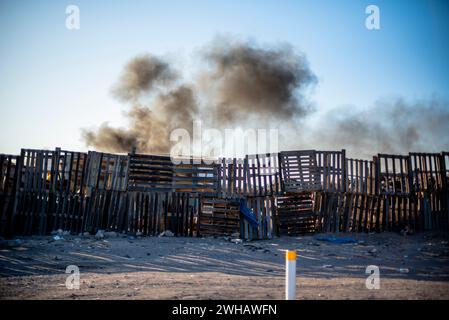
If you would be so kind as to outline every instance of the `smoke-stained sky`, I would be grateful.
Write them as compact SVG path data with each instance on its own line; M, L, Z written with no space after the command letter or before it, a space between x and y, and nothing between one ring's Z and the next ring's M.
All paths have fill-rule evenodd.
M298 105L315 107L316 112L307 112L309 126L325 122L336 109L350 114L354 124L361 124L359 120L368 117L382 118L376 111L380 104L400 110L405 106L413 111L418 106L434 110L443 119L449 97L449 42L448 38L449 6L446 1L377 1L381 11L381 31L368 31L364 25L366 1L347 1L337 5L332 1L209 1L183 2L173 1L155 2L131 1L127 2L77 1L81 14L81 28L78 32L65 30L65 2L48 1L32 2L2 1L0 5L0 82L0 103L1 107L0 128L0 152L18 153L20 147L49 148L60 146L66 149L87 150L79 129L96 130L107 120L109 128L128 127L130 119L127 115L133 112L149 116L144 110L135 107L126 95L112 94L111 89L123 74L124 66L134 58L147 54L161 58L175 73L166 75L163 81L150 83L157 86L171 86L169 90L159 94L154 92L142 102L147 102L153 98L159 106L173 102L167 95L174 90L186 95L198 69L195 53L218 34L229 34L238 39L253 39L264 49L268 45L287 43L295 50L304 53L317 82L301 98ZM427 121L425 115L422 126L436 133L441 122ZM401 129L404 137L416 136L416 132L406 125ZM390 130L379 119L376 125L384 137ZM235 75L215 73L215 77L228 78ZM323 119L318 114L327 115ZM321 134L329 134L330 129Z

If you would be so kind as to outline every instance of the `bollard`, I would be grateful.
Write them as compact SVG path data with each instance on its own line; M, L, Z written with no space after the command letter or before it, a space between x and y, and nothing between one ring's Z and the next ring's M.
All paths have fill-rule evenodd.
M285 292L286 296L286 300L295 300L296 298L296 251L292 250L294 251L287 250L286 253L286 282L285 280L286 290Z

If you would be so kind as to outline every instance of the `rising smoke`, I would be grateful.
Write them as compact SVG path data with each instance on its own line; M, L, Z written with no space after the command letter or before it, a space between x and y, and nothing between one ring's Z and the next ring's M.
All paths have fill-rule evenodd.
M97 131L83 130L83 138L86 144L102 151L115 152L129 152L134 146L139 152L152 153L168 153L170 149L169 134L174 128L182 128L192 131L192 120L196 118L210 119L207 124L220 128L228 127L238 123L243 125L251 123L275 119L300 119L312 109L303 101L302 92L307 86L315 81L315 77L309 68L304 56L295 54L292 48L286 45L268 49L259 48L248 42L227 41L222 39L213 41L209 46L205 47L199 55L210 68L200 69L198 80L191 84L182 83L177 73L165 61L150 55L139 56L131 60L126 66L119 80L112 88L113 96L122 102L131 103L131 110L126 113L129 123L129 128L112 128L105 122ZM199 108L196 95L200 95L205 106ZM141 103L141 98L151 96L150 103Z
M193 89L185 84L173 86L177 76L167 63L156 57L146 55L134 58L126 66L118 82L112 89L113 95L122 101L131 103L131 109L126 113L129 123L129 128L112 128L106 123L102 124L97 131L87 130L82 130L82 136L87 145L93 146L97 149L109 152L119 152L124 153L129 152L134 148L139 152L164 154L169 152L169 134L175 128L191 126L194 117L198 111ZM154 94L149 106L140 103L139 99L144 96Z
M287 44L270 47L260 47L250 42L241 42L230 39L222 39L214 41L202 49L198 56L203 66L194 82L188 83L166 62L159 58L149 55L138 56L128 63L118 81L112 88L112 94L120 101L131 104L126 115L130 125L126 128L112 128L105 122L95 131L83 129L83 138L87 145L106 152L128 152L134 147L141 153L168 153L170 149L169 136L174 128L183 128L191 132L193 119L201 119L206 127L223 128L243 127L258 128L276 125L280 130L280 145L286 149L319 149L336 150L345 148L350 156L368 158L377 153L407 153L411 151L437 152L449 149L449 103L436 98L412 102L401 99L385 99L368 108L359 111L355 108L339 108L326 112L312 108L310 102L306 97L306 90L316 84L316 77L310 68L304 55L297 53ZM319 121L309 121L319 116ZM143 98L150 98L146 102L142 102Z
M303 98L302 94L305 89L316 81L315 76L310 69L304 56L296 54L290 46L283 45L272 48L260 48L248 42L229 42L223 39L215 41L203 51L203 58L212 68L203 74L201 80L203 94L208 97L214 111L215 120L219 123L232 124L243 122L257 114L257 120L290 119L304 116L312 109Z
M322 148L340 149L345 148L351 157L369 158L378 153L408 154L410 152L438 152L449 149L449 102L437 98L409 101L402 98L391 98L377 101L373 106L359 111L352 107L338 108L321 115L321 124L318 130L312 130L309 142Z
M124 102L134 102L144 94L152 92L158 86L166 86L172 84L172 82L178 78L177 73L165 62L156 57L147 54L135 57L126 65L120 78L116 85L114 85L111 91L116 98Z

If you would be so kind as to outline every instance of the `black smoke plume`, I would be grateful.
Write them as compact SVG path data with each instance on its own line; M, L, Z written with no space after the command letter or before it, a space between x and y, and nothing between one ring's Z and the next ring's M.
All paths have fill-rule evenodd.
M203 126L222 129L235 127L260 128L274 125L279 128L281 149L297 149L336 150L345 148L351 157L369 158L376 153L407 153L411 151L437 152L449 149L449 103L437 98L409 101L400 98L380 100L371 107L359 111L354 107L342 107L328 111L313 108L307 98L307 89L312 87L317 81L304 55L296 52L288 45L261 47L251 42L234 41L228 38L218 38L201 50L197 56L202 65L194 82L186 83L180 74L165 61L152 55L141 55L131 60L112 89L113 96L131 106L126 115L130 125L126 128L114 128L105 123L96 130L83 130L83 138L88 145L102 151L115 152L128 152L134 147L141 153L168 153L170 149L169 136L174 128L184 128L191 132L193 119L203 120Z
M309 68L306 58L302 55L296 54L289 45L281 45L271 48L261 48L249 42L240 42L227 39L218 39L203 51L203 57L211 68L204 73L201 78L202 86L206 96L210 97L210 103L214 109L215 120L223 124L231 124L244 121L248 116L260 119L283 119L299 118L305 116L311 109L302 96L303 91L316 81L316 77Z

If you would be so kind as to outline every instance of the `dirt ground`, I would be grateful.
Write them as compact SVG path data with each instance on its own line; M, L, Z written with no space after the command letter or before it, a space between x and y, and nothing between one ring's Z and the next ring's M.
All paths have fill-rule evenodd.
M317 240L324 235L276 238L269 240L234 243L223 237L211 238L143 237L110 234L104 239L98 240L93 236L65 236L60 240L54 240L53 236L43 237L23 237L1 242L0 253L0 299L284 299L284 249L296 249L298 253L297 268L297 299L449 299L449 247L447 236L424 233L407 236L391 233L378 234L340 234L335 237L353 237L357 243L338 244ZM367 265L377 265L380 271L380 290L370 290L365 287ZM70 265L76 265L80 272L80 286L79 290L66 288L66 268Z

